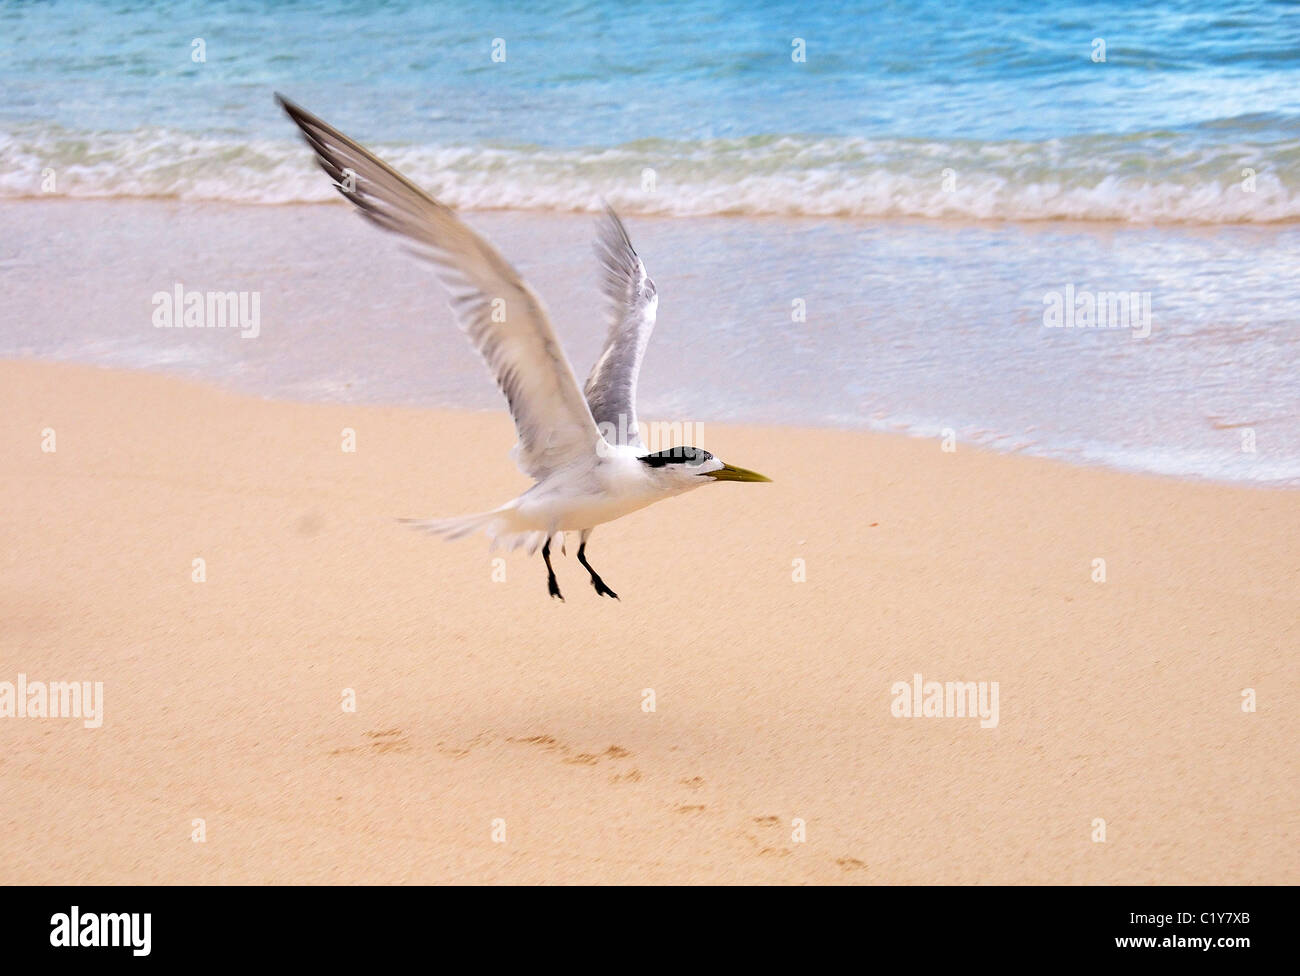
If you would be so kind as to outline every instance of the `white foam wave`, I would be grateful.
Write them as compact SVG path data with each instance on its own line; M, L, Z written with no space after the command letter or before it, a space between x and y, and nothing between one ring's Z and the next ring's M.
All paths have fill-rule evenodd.
M715 215L928 218L987 221L1079 220L1148 223L1267 223L1300 219L1300 142L1270 146L1218 144L1192 149L1168 137L1085 137L1036 143L992 143L775 137L684 143L651 141L604 149L466 146L374 146L401 170L455 208L595 211L603 195L629 214L695 216ZM290 141L246 141L156 129L94 134L44 129L0 133L0 197L159 197L185 200L272 204L331 201L338 198L301 145Z

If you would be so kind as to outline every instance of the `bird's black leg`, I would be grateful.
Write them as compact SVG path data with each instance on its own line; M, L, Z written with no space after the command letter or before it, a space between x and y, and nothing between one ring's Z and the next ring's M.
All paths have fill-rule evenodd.
M617 600L619 599L618 595L607 586L598 574L590 565L587 561L585 555L585 539L580 545L577 553L577 557L579 561L587 570L590 574L592 584L598 595L604 595L612 597Z
M548 574L548 591L551 597L559 598L563 603L564 600L558 586L557 580L550 562L550 539L548 537L542 549L542 553L546 566Z

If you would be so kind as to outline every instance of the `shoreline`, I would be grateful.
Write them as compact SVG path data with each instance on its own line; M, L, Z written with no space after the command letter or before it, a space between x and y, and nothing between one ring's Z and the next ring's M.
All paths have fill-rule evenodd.
M1219 483L1300 487L1300 441L1297 437L1285 287L1262 306L1251 297L1300 255L1300 230L1223 228L1193 232L1141 229L991 228L815 219L633 218L632 232L659 285L663 304L639 385L643 413L673 420L871 430L934 438L951 429L960 444ZM0 205L0 270L11 297L0 355L149 369L286 399L497 410L500 397L458 331L440 288L426 269L343 207L78 201ZM498 211L471 214L469 220L515 264L546 301L562 345L580 375L598 355L606 333L587 216ZM218 329L155 329L153 298L177 287L251 297L261 310L254 342ZM1153 295L1140 342L1123 330L1046 328L1043 296L1073 292L1117 289ZM1219 275L1212 295L1185 286L1244 253L1256 255L1246 276ZM1240 442L1245 427L1259 428L1256 452Z
M76 360L55 360L34 357L0 357L0 373L6 366L79 370L130 375L178 383L211 393L250 399L273 404L407 411L428 411L482 418L495 415L508 420L507 407L468 407L390 402L354 401L325 398L312 399L254 391L205 377L146 367L107 365ZM962 442L958 450L996 458L1020 458L1062 468L1101 472L1170 483L1287 494L1300 491L1300 484L1221 479L1205 476L1175 474L1124 467L1105 463L1068 460L1016 451L1001 451L983 444ZM936 446L941 438L900 429L885 429L867 426L765 422L745 424L705 418L691 424L686 430L740 427L777 431L795 437L802 433L834 433L855 434ZM642 424L666 423L654 417L642 417ZM484 384L491 388L490 378L484 372Z
M902 215L800 214L774 214L731 212L688 214L642 213L630 208L624 216L637 220L687 222L742 221L766 225L838 223L868 227L877 225L958 230L998 230L1021 229L1026 231L1110 234L1126 230L1197 234L1224 231L1286 231L1300 226L1300 216L1263 221L1132 221L1115 218L1081 219L1072 217L1019 219ZM199 208L280 209L309 208L351 209L343 199L262 201L192 198L163 195L75 195L34 193L29 195L0 196L0 205L78 204L163 205ZM457 213L473 215L520 215L525 217L594 218L601 212L597 209L568 209L476 206L455 208Z
M1300 769L1294 650L1300 613L1300 507L1293 492L1179 482L972 450L943 455L934 444L864 432L711 425L708 449L774 478L773 485L712 485L598 529L588 557L623 600L597 598L570 551L555 562L566 603L548 599L540 559L489 552L482 538L446 544L396 526L394 516L456 515L505 500L528 484L506 456L514 436L505 413L302 403L249 397L146 372L0 361L0 528L10 545L0 564L0 680L103 681L101 727L66 718L0 719L8 828L0 842L6 883L1068 883L1295 883L1300 875L1292 783ZM895 718L896 685L924 681L990 683L988 718ZM356 431L357 453L341 451L342 428ZM48 427L58 436L53 454L40 449Z

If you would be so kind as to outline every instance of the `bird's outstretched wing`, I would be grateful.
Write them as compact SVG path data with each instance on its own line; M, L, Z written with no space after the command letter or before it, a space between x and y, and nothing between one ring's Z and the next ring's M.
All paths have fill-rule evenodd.
M623 224L613 209L606 205L605 214L600 223L597 250L603 273L602 288L607 301L608 333L604 350L594 365L585 385L586 400L599 429L608 442L643 447L637 425L635 406L638 377L643 356L655 324L658 300L656 287L632 245Z
M470 229L449 208L432 198L368 150L279 94L278 102L302 131L322 167L343 194L372 223L408 238L413 253L432 262L439 278L450 293L458 323L487 364L507 400L519 437L514 457L521 470L537 480L579 458L594 456L601 437L568 361L556 339L540 299L513 268L489 243Z

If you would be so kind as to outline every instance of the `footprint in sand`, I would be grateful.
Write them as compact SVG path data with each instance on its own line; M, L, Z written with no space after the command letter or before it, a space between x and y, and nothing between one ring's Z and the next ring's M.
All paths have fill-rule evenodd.
M527 737L508 737L507 742L532 745L547 751L561 753L564 764L591 766L597 765L603 759L625 759L631 757L631 752L616 745L611 745L601 754L585 752L572 754L569 746L560 742L553 736L546 734Z
M461 746L450 745L444 741L440 741L435 744L435 749L443 756L454 759L462 759L469 755L472 749L491 742L493 737L487 732L479 732L467 745Z
M560 744L553 736L547 735L536 735L528 737L507 737L507 741L511 743L534 745L552 751L567 751L567 747Z
M389 729L363 732L363 736L370 741L364 743L347 747L342 747L331 750L330 755L340 755L376 752L380 753L403 752L409 751L411 746L403 731L399 729Z

